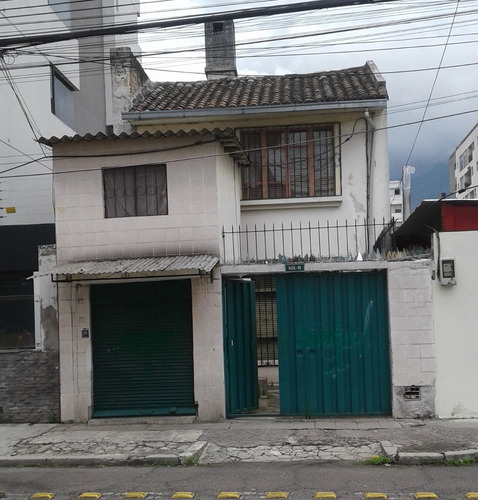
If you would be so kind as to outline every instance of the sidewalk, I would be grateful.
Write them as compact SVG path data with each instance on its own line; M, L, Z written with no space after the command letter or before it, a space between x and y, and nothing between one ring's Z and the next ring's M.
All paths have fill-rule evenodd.
M80 466L168 464L173 465L209 464L236 461L261 462L310 460L321 461L343 460L363 461L379 454L387 454L397 463L408 464L478 457L478 420L395 420L390 418L298 419L275 417L254 417L229 420L217 423L195 423L189 418L94 419L87 424L0 424L0 466Z

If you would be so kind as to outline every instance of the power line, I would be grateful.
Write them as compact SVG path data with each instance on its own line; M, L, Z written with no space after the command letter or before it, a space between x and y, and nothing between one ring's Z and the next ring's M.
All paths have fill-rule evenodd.
M423 116L413 142L405 165L409 165L410 159L419 136L429 105L431 99L433 94L440 71L445 55L448 46L448 42L452 32L454 24L455 19L458 11L459 5L460 0L456 0L456 6L453 18L449 29L449 33L447 38L447 42L444 47L440 60L431 89L429 95L427 103L424 111Z
M60 155L54 157L66 159L69 158L75 159L88 158L101 158L127 156L165 152L184 148L184 145L163 149L158 148L138 151L127 151L123 153L111 153L100 155ZM375 131L384 131L418 124L422 122L430 122L469 114L478 112L478 108L476 109L429 118L382 127L377 127ZM98 166L90 169L71 170L63 172L9 175L11 176L3 176L7 171L0 172L0 179L34 177L48 175L56 175L89 171L98 171ZM181 161L194 161L201 159L214 157L229 156L230 152L216 153L207 155L168 160L168 164ZM10 171L20 168L38 160L33 160L8 169ZM200 146L203 142L199 141L188 146L189 147ZM349 138L350 134L335 136L335 138ZM52 159L54 156L45 156L40 159ZM354 132L354 134L361 134L367 132ZM246 153L250 150L244 150Z
M219 14L190 16L174 19L144 23L128 23L111 27L83 30L66 33L19 37L13 37L0 39L0 48L11 48L46 44L55 42L99 36L126 34L152 29L201 24L213 22L247 18L271 16L290 13L361 4L371 4L396 1L398 0L315 0L307 2L301 2L290 5L285 5L273 7L263 7L225 12Z

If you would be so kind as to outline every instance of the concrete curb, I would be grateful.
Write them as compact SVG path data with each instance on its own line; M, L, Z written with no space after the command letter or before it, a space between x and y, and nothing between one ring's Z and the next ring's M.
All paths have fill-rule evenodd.
M99 455L95 456L89 455L61 455L47 457L43 456L0 456L0 467L88 467L111 466L131 466L164 465L185 465L197 463L207 444L206 442L195 442L186 451L180 454L163 454L140 456L108 455Z
M433 464L448 461L468 459L474 459L478 458L478 449L474 449L440 452L398 452L398 446L388 441L381 441L380 443L383 453L391 459L395 464L410 465L422 465Z
M404 452L402 453L398 453L396 459L396 463L406 465L419 465L432 464L442 462L446 459L443 453L425 452Z

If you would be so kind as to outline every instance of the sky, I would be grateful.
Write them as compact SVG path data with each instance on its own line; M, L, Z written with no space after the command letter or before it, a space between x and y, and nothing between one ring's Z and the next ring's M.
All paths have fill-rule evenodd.
M373 60L386 81L389 95L388 112L390 179L400 179L403 165L411 165L415 170L412 179L412 206L416 206L422 199L438 198L442 192L450 193L448 163L450 155L478 121L478 0L395 0L390 2L343 7L235 21L237 67L239 76L268 74L277 75L335 70L362 65L368 60ZM152 31L139 35L143 55L142 64L153 81L187 81L205 79L204 33L203 25ZM140 22L198 14L213 13L249 8L288 4L282 0L274 1L261 0L245 2L234 0L142 0Z

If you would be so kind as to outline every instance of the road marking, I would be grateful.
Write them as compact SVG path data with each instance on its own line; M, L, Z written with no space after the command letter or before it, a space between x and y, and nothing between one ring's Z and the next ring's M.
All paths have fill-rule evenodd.
M435 493L431 492L416 492L414 496L416 500L431 499L437 499L438 497Z
M478 498L478 492L468 492L466 496L468 500L477 500Z
M285 492L267 492L265 498L268 499L286 499L288 498L288 494Z
M375 492L369 492L365 494L365 498L368 499L382 499L386 500L387 499L387 495L385 493Z
M240 498L240 494L237 492L221 492L218 496L217 498L220 499L238 499Z
M80 499L98 500L102 495L101 493L93 492L85 492L81 494L77 497Z
M147 495L147 493L145 492L127 492L124 496L124 498L135 499L144 499Z
M43 492L39 492L34 494L29 498L34 499L43 499L50 500L53 498L54 494L52 493Z
M193 499L194 497L194 493L192 492L175 492L172 496L171 498L176 499Z
M315 499L329 499L336 500L337 496L334 492L317 492L315 495Z

